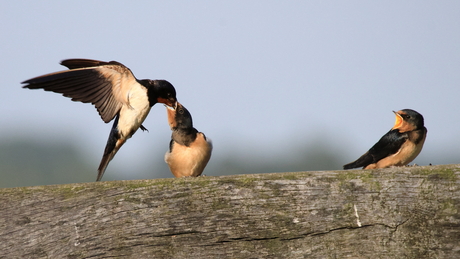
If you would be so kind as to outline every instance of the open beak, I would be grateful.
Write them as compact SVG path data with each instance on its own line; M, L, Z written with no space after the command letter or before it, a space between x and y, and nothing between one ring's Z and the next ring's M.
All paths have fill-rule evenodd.
M162 103L166 106L167 106L172 109L175 110L177 107L177 102L176 98L173 97L169 98L163 98L159 97L157 100L158 103Z
M170 98L169 100L168 98L166 105L169 106L170 109L175 110L177 107L177 100L174 98Z
M177 100L174 98L170 98L172 99L162 99L162 102L165 106L166 107L171 110L175 110L177 107Z
M404 121L401 115L397 112L393 111L395 113L396 117L395 123L392 129L397 129L401 127Z
M171 107L175 110L177 107L177 101L178 100L174 99L169 100L171 101Z
M170 106L166 104L164 104L165 107L170 110L174 111L175 109L175 107Z

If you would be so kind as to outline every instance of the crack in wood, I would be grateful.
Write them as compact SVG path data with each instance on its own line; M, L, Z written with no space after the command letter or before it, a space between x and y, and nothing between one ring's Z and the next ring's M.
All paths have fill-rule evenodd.
M215 243L225 243L243 241L247 242L256 241L266 241L273 240L288 241L310 237L313 237L327 235L334 232L344 230L354 230L373 227L380 226L391 229L391 234L397 231L399 227L409 221L409 219L407 219L402 222L392 226L382 223L367 224L360 227L349 226L343 227L334 228L326 231L320 232L305 233L295 237L283 237L277 236L261 238L242 237L240 238L230 238L226 240L221 240Z

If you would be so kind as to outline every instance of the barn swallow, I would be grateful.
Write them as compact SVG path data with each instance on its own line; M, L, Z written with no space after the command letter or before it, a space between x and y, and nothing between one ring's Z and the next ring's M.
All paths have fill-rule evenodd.
M371 148L367 152L354 162L347 164L342 167L345 169L349 169L361 167L365 169L385 168L393 166L405 166L415 159L421 151L426 138L427 130L424 126L424 119L422 115L415 111L410 109L404 109L397 112L394 112L396 116L396 120L392 129L387 133Z
M177 102L176 109L169 107L167 109L168 120L172 133L169 150L165 155L165 161L169 166L172 173L175 177L184 177L189 176L196 177L201 175L209 160L210 160L212 149L212 143L210 139L193 127L192 118L188 110L181 104Z
M177 102L175 88L167 80L152 80L146 79L138 80L129 68L118 62L114 61L107 62L87 59L67 59L60 63L70 69L44 75L27 80L21 83L26 84L23 88L36 89L42 89L62 94L66 97L70 97L72 101L79 101L85 103L92 103L105 123L110 122L115 118L98 170L97 181L101 180L108 164L122 146L139 128L146 131L146 128L142 125L152 106L159 102L175 108Z

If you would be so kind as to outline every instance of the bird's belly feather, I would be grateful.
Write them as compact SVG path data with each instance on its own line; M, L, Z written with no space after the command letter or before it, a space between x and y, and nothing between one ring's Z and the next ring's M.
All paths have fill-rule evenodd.
M423 139L417 144L411 141L406 141L398 151L398 152L382 159L377 162L378 163L371 164L363 169L386 168L392 166L404 166L408 164L414 160L418 155L421 152L425 139Z
M212 146L211 142L204 139L203 135L199 133L196 140L189 147L181 145L175 143L172 149L172 153L168 152L165 155L165 161L169 166L171 170L175 177L194 176L199 176L202 172L207 164L211 156Z
M123 105L120 111L120 115L118 123L118 129L120 136L126 138L130 138L134 134L144 121L148 114L151 108L149 102L146 88L140 87L133 87L128 94L128 105Z

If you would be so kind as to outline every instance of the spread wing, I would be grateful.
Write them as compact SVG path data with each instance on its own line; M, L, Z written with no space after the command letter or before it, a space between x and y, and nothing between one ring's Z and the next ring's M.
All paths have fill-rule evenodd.
M129 105L128 97L130 89L139 83L129 68L118 62L114 61L107 62L85 59L67 59L60 63L70 69L44 75L27 80L21 83L27 84L22 88L37 89L43 89L46 91L50 91L63 94L64 96L72 98L72 101L79 101L85 103L92 103L96 108L103 121L107 123L111 121L119 111L123 105Z
M346 165L344 165L344 169L348 169L362 167L366 167L367 165L375 163L384 158L390 155L394 154L398 152L402 145L408 138L407 133L400 133L397 129L391 130L384 135L380 140L363 155L355 161Z

